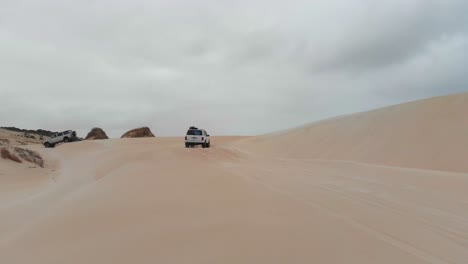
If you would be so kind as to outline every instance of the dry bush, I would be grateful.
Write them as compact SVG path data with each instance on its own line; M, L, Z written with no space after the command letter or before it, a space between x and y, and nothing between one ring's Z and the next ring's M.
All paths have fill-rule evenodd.
M44 161L42 157L36 152L28 149L17 147L14 148L14 149L17 154L24 160L29 161L27 162L33 163L41 167L42 168L44 168Z
M1 157L4 159L8 159L9 155L10 155L9 151L5 148L2 148L1 151Z
M9 159L16 162L21 163L22 163L22 160L20 159L15 155L11 153L10 152L7 148L2 148L0 152L1 152L1 157L4 159Z
M7 139L1 139L0 137L0 145L3 145L8 146L10 143L11 142Z

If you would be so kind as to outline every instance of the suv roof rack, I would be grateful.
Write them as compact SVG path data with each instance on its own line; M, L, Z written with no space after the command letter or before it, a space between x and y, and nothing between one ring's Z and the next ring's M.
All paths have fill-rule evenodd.
M188 129L199 129L197 127L193 126L192 126Z

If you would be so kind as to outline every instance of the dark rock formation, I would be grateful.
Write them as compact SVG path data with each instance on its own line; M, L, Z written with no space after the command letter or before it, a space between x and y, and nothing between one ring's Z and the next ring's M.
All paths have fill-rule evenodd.
M155 136L148 127L143 127L141 128L133 129L123 134L121 138L133 138L150 137L155 137Z
M94 128L87 134L87 135L85 139L88 140L95 140L104 139L108 139L108 137L105 132L105 131L100 128L96 128L98 127Z

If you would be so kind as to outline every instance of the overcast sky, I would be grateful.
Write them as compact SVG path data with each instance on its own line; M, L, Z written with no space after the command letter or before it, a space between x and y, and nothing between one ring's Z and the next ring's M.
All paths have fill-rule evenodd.
M468 91L468 0L316 0L300 1L248 0L242 1L226 0L198 1L112 0L103 1L81 0L43 0L39 1L0 0L0 125L56 130L75 129L83 136L94 126L100 127L116 138L128 129L148 125L157 136L182 135L191 124L205 128L212 134L236 135L259 134L289 128L324 118L437 95Z

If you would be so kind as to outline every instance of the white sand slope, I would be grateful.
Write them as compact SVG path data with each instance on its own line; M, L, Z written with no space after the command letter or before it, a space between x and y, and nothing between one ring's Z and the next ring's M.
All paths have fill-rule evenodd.
M465 125L458 124L466 117L457 112L468 104L466 94L418 102L334 120L299 129L276 135L257 138L214 138L212 149L185 149L181 138L160 138L126 139L71 143L52 149L36 148L49 158L49 179L37 183L35 188L25 188L14 184L16 177L26 176L24 170L5 170L5 160L0 165L0 185L10 184L8 199L0 200L0 263L290 263L468 263L468 172L458 158L467 151L455 145L465 145L467 141L460 131ZM426 129L438 128L429 136L408 141L419 124ZM421 114L433 109L429 105L445 110L444 114L433 114L427 119ZM393 134L381 127L381 119L393 120ZM403 158L398 144L414 155ZM448 151L444 158L433 153L441 149ZM430 139L433 148L419 146ZM355 136L354 140L340 129L346 129Z
M439 97L389 107L368 112L355 114L318 122L305 127L267 136L255 138L248 142L254 152L270 156L278 156L292 158L307 158L341 160L349 160L395 166L464 172L468 172L468 163L466 157L468 157L468 93Z

